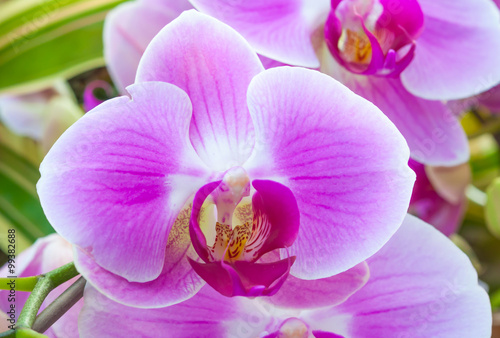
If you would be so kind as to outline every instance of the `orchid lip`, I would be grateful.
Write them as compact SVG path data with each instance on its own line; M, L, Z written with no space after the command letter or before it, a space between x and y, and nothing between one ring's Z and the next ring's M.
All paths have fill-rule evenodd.
M332 8L325 25L325 37L327 45L333 57L343 66L351 72L358 74L393 77L397 77L410 63L414 56L417 40L423 29L423 14L417 0L408 1L395 7L392 3L382 0L341 0L332 2Z
M251 194L250 179L243 168L238 167L228 170L222 180L207 184L198 191L194 199L190 222L190 233L193 245L204 264L190 259L191 266L204 280L222 294L227 296L242 295L247 296L270 295L276 292L285 280L296 257L290 257L274 262L261 261L261 258L265 253L292 245L298 235L299 213L294 196L288 188L276 182L270 181L256 180L252 182L254 192ZM207 217L209 208L214 209L215 204L216 217ZM209 237L214 237L213 242L207 243Z

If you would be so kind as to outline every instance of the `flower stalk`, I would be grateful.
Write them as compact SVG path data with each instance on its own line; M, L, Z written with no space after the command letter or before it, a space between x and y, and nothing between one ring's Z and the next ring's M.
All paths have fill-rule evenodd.
M37 316L33 326L33 330L42 333L46 331L50 327L75 304L83 297L84 289L87 281L82 277L81 277L67 289L55 300L49 305Z
M47 296L54 288L71 279L79 274L75 267L73 262L72 262L51 271L44 275L38 276L38 280L23 308L17 322L16 327L17 329L24 328L31 328L35 322L40 307Z

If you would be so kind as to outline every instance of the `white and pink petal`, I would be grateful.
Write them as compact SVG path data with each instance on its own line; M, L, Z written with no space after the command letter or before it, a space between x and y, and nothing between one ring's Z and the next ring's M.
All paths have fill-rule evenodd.
M143 308L159 308L176 304L190 298L198 292L205 283L191 267L188 261L188 256L195 256L194 250L191 244L188 227L190 208L185 208L181 212L169 234L162 271L156 279L145 283L130 282L123 278L104 269L94 262L86 253L79 249L75 248L75 263L79 272L87 278L89 284L111 299L122 304Z
M500 38L500 14L498 9L491 0L418 0L424 14L424 30L418 39L414 58L407 68L401 73L401 80L407 90L418 97L430 100L449 100L465 98L478 94L492 87L500 82Z
M327 278L312 280L303 280L290 275L276 294L271 297L264 299L275 306L284 308L297 309L311 309L329 306L334 306L342 303L366 284L370 275L368 265L364 262L352 268L339 274Z
M191 113L191 105L187 96L183 91L173 85L158 82L137 84L128 88L132 98L121 97L107 101L87 114L64 133L49 152L41 165L41 178L37 186L42 206L51 224L63 237L76 246L102 268L133 282L146 282L157 278L163 269L169 232L186 201L207 179L210 173L197 156L188 139L188 130Z
M325 20L330 8L330 0L317 0L313 1L303 0L256 0L252 1L238 0L189 0L197 9L214 17L228 24L235 29L247 39L255 50L260 54L283 63L312 68L316 68L320 65L315 52L315 47L312 40L316 36L315 32Z
M196 296L184 302L172 306L155 309L141 309L127 306L114 302L91 287L87 287L84 294L85 304L79 318L79 331L81 337L164 337L168 332L168 336L181 338L204 337L227 337L228 328L234 326L236 335L239 328L240 334L245 321L238 318L243 315L238 306L238 298L231 298L222 296L217 292L207 285Z
M425 222L409 215L399 230L383 248L367 261L371 275L368 283L345 302L336 307L310 312L302 318L315 329L338 334L345 338L356 337L441 337L445 338L464 337L486 338L491 336L492 315L488 295L478 283L477 273L466 255L447 238Z
M208 16L192 10L183 13L156 36L148 47L139 65L136 82L151 81L161 81L174 84L185 91L189 96L193 105L193 114L190 124L190 140L201 159L214 170L223 171L243 163L248 157L253 147L254 139L254 131L246 101L246 94L249 83L254 76L263 70L263 66L250 46L238 33L228 26Z
M300 213L299 235L288 254L298 256L291 272L296 277L308 279L325 278L349 269L369 257L383 246L400 225L406 213L415 176L407 165L409 153L406 143L395 127L374 105L353 93L335 80L316 71L298 68L279 67L267 70L255 77L249 88L248 95L249 108L256 128L256 142L252 156L245 165L250 177L272 179L290 188L297 201ZM282 250L282 257L287 253Z

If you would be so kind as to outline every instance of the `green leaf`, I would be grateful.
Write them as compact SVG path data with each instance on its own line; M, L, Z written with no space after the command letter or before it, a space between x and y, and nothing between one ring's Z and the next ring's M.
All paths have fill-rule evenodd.
M34 241L29 239L12 223L0 213L0 250L6 255L8 254L9 244L6 238L7 238L8 230L12 229L16 230L16 234L15 245L16 254L18 254L25 250L32 245Z
M497 291L492 294L491 294L490 298L492 306L492 308L494 311L500 309L500 290L497 290Z
M10 224L19 231L21 235L33 243L38 238L54 232L54 231L45 216L36 193L36 183L39 179L40 175L36 167L1 144L0 145L0 218L1 224L0 228L10 227Z
M108 11L126 0L24 0L22 1L13 1L0 5L0 71L0 92L7 90L17 92L32 90L46 86L58 77L68 78L88 70L104 65L102 36L103 22Z
M485 213L486 223L490 231L495 237L500 238L500 176L491 183L486 192L487 194L487 200L485 209Z

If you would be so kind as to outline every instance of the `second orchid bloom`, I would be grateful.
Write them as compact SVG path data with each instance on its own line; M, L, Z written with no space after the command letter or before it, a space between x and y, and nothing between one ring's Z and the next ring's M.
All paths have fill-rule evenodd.
M500 14L492 0L292 0L247 1L241 0L190 0L197 9L229 24L244 36L258 52L269 58L292 65L316 68L338 80L355 92L372 102L391 119L405 137L411 150L412 158L424 164L440 166L456 165L468 161L468 146L466 137L456 117L442 101L466 98L480 93L500 83Z

